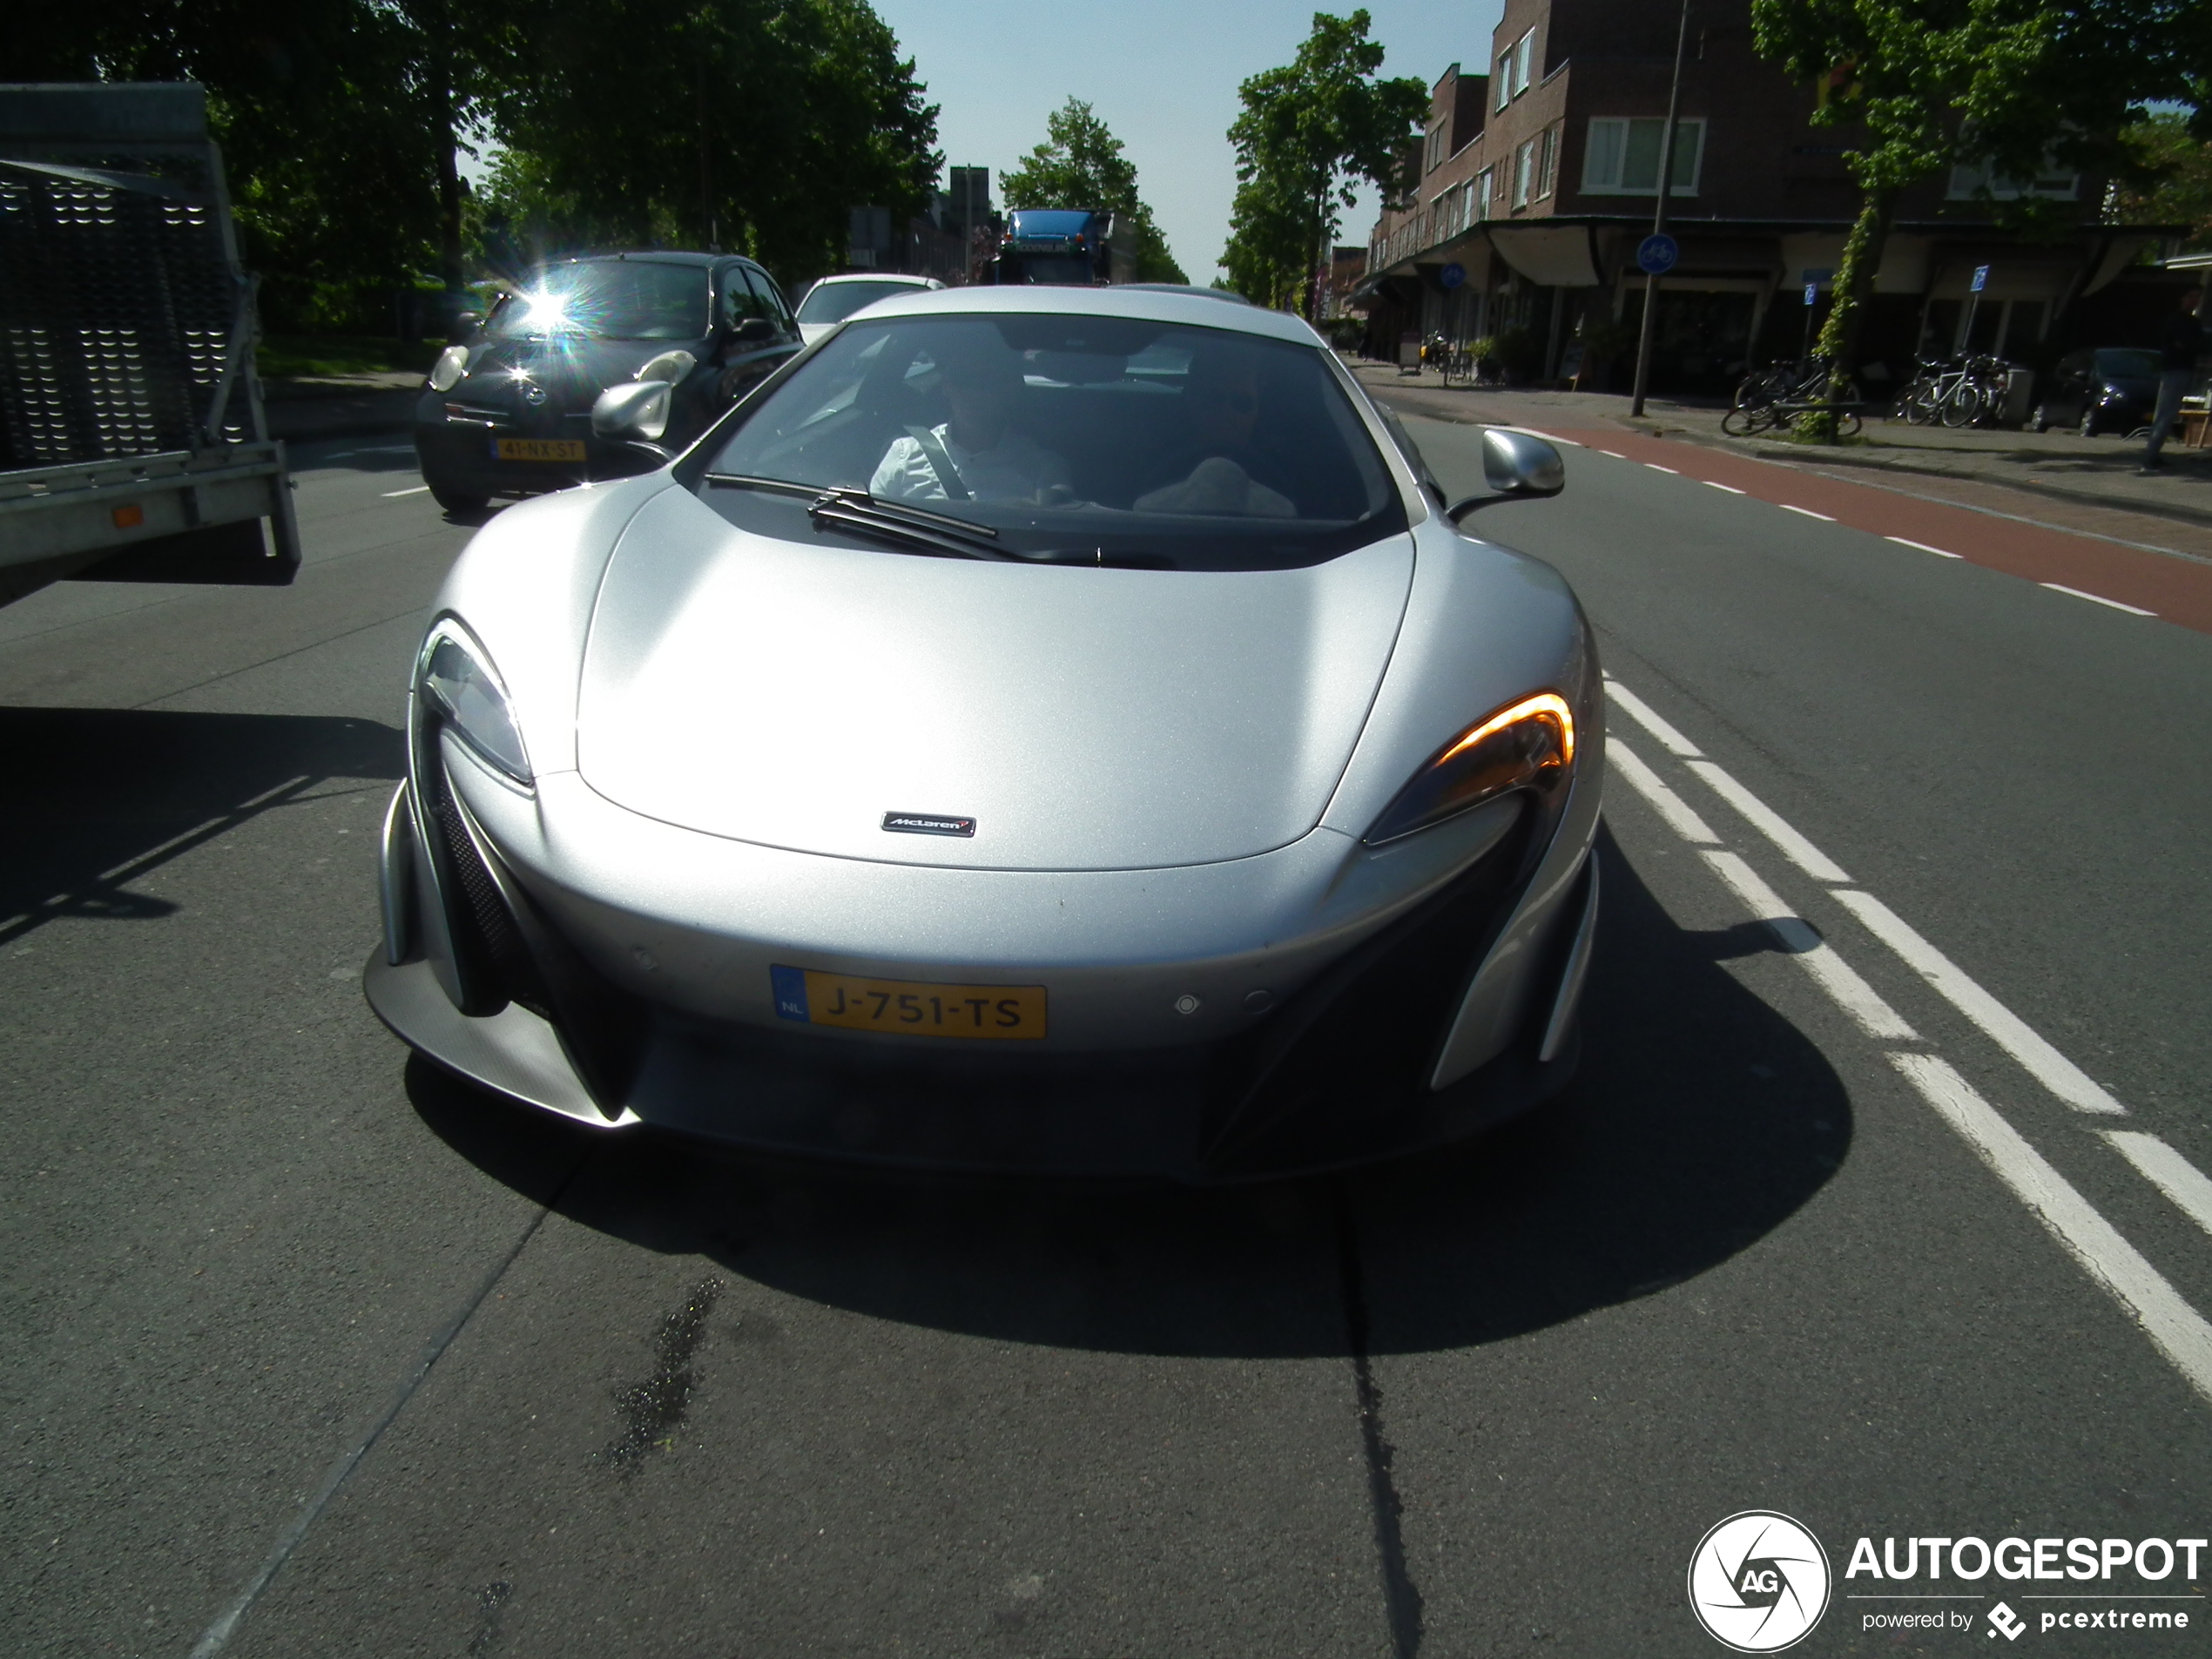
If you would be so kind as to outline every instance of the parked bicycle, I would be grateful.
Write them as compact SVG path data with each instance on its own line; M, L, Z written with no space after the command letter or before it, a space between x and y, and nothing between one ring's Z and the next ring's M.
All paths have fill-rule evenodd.
M1922 360L1919 373L1898 400L1897 414L1909 423L1963 428L1995 414L2003 401L2010 367L2003 360L1984 354L1944 362L1937 360Z
M1833 419L1837 436L1856 436L1861 424L1858 410L1864 402L1855 382L1846 380L1839 389L1831 385L1831 365L1824 359L1778 361L1748 374L1737 388L1732 405L1723 419L1723 431L1736 436L1752 436L1769 430L1790 431L1802 421Z

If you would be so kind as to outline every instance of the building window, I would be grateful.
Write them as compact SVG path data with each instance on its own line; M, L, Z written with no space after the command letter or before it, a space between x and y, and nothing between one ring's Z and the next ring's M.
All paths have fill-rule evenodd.
M1515 154L1513 204L1516 209L1526 206L1530 201L1536 147L1536 141L1532 139L1521 144Z
M1534 29L1524 33L1514 48L1514 79L1513 94L1516 97L1526 91L1531 84Z
M1446 158L1447 124L1440 121L1428 133L1426 166L1428 171L1433 171Z
M1581 189L1587 193L1656 195L1665 123L1664 118L1594 118L1590 122ZM1705 123L1702 118L1683 118L1678 125L1670 194L1696 195L1701 168Z
M1559 127L1554 126L1545 130L1537 142L1539 146L1535 196L1540 199L1550 197L1554 192L1561 132Z
M1494 168L1485 168L1480 173L1475 182L1476 210L1478 220L1487 220L1492 215L1491 205L1494 191Z
M1513 97L1513 66L1515 53L1513 48L1509 48L1497 58L1496 72L1494 78L1495 87L1495 110L1501 111L1507 109Z
M2028 181L1996 175L1991 164L1986 161L1952 167L1946 199L1961 200L1979 199L1985 190L1992 199L2010 200L2029 196L2071 201L2079 196L2079 175L2052 164Z

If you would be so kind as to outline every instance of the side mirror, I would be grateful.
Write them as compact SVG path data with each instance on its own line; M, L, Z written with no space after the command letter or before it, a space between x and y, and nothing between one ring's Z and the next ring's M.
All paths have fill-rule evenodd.
M770 344L776 339L778 331L775 324L766 317L747 317L738 324L732 337L735 343L740 346L757 347Z
M1554 446L1543 439L1500 428L1487 428L1481 434L1486 480L1494 494L1464 499L1447 509L1445 516L1455 524L1477 508L1503 500L1548 497L1561 493L1566 482L1563 460Z
M607 388L595 401L590 419L594 435L613 442L656 443L666 432L671 413L672 388L665 381L632 381Z

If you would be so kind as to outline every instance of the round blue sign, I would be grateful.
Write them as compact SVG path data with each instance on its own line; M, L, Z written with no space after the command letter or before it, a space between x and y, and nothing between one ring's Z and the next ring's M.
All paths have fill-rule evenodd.
M1465 283L1467 274L1460 263L1453 262L1444 266L1439 274L1440 284L1447 291L1455 289Z
M1662 233L1654 233L1642 239L1637 249L1636 260L1639 268L1649 275L1661 275L1672 269L1679 260L1679 247L1674 237Z

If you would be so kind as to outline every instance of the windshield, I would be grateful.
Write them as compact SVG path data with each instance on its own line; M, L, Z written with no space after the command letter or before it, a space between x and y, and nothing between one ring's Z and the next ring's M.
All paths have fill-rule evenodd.
M536 273L529 286L503 300L486 323L486 332L496 340L565 335L617 340L694 340L709 334L709 282L705 268L655 262L610 260L551 266Z
M798 321L812 325L827 325L841 321L867 305L893 295L917 292L917 285L882 281L825 282L813 287L803 300L797 314Z
M761 401L716 455L701 489L733 523L796 540L826 536L848 545L885 545L811 520L805 496L727 482L733 477L857 491L981 527L995 547L1016 556L1162 568L1227 570L1285 568L1319 562L1405 528L1406 516L1390 473L1318 349L1225 331L1089 315L856 319Z
M2157 352L2140 349L2102 349L2095 353L2096 373L2102 377L2155 379L2162 372L2162 360Z

